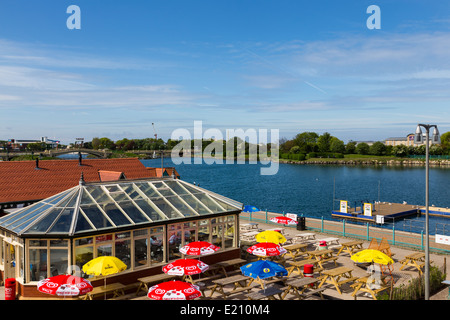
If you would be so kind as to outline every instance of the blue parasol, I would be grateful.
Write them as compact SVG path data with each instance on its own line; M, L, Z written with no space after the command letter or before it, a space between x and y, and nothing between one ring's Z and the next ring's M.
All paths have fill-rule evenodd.
M254 206L248 205L246 205L242 211L243 212L256 212L261 211L261 210Z
M259 260L252 262L239 268L243 274L243 275L251 277L255 279L259 278L262 279L269 278L275 276L287 276L288 272L282 265L272 261L266 260Z

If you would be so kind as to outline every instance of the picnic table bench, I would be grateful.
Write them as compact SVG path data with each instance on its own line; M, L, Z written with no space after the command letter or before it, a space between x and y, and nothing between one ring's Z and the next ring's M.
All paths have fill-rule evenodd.
M105 286L102 286L94 287L92 291L88 292L84 297L83 300L93 300L94 297L98 295L104 295L108 294L113 293L113 298L118 297L125 294L124 290L126 286L120 283L113 283Z
M145 277L139 278L136 280L140 283L136 292L136 296L139 295L140 291L143 290L147 293L149 289L148 285L153 284L155 284L171 280L177 277L178 276L173 275L169 275L165 273L161 273L163 274L159 274Z
M302 268L303 266L307 264L312 264L314 267L314 271L319 273L324 270L321 267L317 268L316 267L318 261L314 259L304 259L306 260L295 261L291 261L289 262L290 266L286 268L288 272L288 276L290 276L294 271L298 271L299 274L303 276L304 276L304 274Z
M319 249L320 243L321 241L325 241L326 242L328 247L331 245L335 245L338 246L340 245L339 240L340 242L340 239L335 237L331 237L327 238L317 239L317 240L314 245L317 248L315 249Z
M218 272L220 272L226 276L228 276L226 269L227 268L232 268L239 267L248 262L247 260L239 258L234 258L236 259L232 259L219 262L214 264L213 266L218 267Z
M240 224L240 230L242 231L255 230L259 231L258 224L258 223L251 222L251 223Z
M327 250L321 250L309 251L305 252L309 255L309 259L315 259L321 268L324 268L322 264L328 262L333 261L335 265L336 266L337 266L337 262L335 261L339 258L333 256L333 250L329 249L325 249Z
M298 244L294 244L283 246L283 248L288 251L286 253L282 255L283 257L287 255L291 256L295 262L295 260L296 257L301 256L306 254L307 246L309 245L301 243L296 243Z
M324 275L324 276L321 282L318 287L322 287L324 283L328 283L334 285L339 294L342 294L341 290L341 286L346 283L355 281L359 278L357 277L353 277L351 273L352 273L353 269L345 267L339 267L334 269L326 270L322 271L322 275Z
M361 277L363 278L358 278L355 283L350 286L354 288L352 295L356 301L357 295L359 291L365 292L370 294L374 300L377 300L376 295L381 292L385 290L391 288L388 286L380 286L380 288L371 288L369 283L368 282L369 277Z
M279 288L281 287L275 286L271 286L267 288L266 289L251 293L246 295L249 300L260 300L264 299L273 300L282 300L282 296L284 292L284 291ZM277 294L279 299L275 299Z
M425 264L425 254L421 252L417 252L417 253L410 254L406 256L404 260L399 261L402 265L399 270L401 270L405 267L410 266L415 267L419 272L421 274L423 273L422 268L424 268ZM432 262L431 260L430 263Z
M363 246L363 241L357 240L353 240L355 241L352 241L341 243L341 247L338 252L337 255L341 255L339 254L344 251L350 254L350 256L357 252L358 251L363 249L362 244Z
M210 298L215 291L221 293L223 298L225 298L232 294L239 293L245 291L249 291L257 285L256 283L250 284L250 280L253 280L253 278L241 275L236 275L234 276L218 279L212 281L214 285L211 289ZM233 288L229 291L225 293L224 287L228 285L233 285Z
M295 234L293 238L294 238L294 242L299 242L307 240L316 240L315 236L317 235L314 233L297 233L299 234Z
M287 280L282 297L283 300L286 296L286 295L290 293L296 295L300 299L304 299L318 293L320 296L322 300L323 298L322 292L327 288L318 288L317 285L320 279L309 277L302 278L297 278L293 280Z
M242 240L249 241L254 241L256 240L255 237L257 235L261 232L257 231L251 231L249 232L241 233L240 237Z

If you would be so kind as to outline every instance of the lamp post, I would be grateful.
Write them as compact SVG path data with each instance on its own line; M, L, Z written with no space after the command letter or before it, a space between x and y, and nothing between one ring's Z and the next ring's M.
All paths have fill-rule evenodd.
M426 181L425 204L426 209L425 224L425 232L426 236L425 241L425 279L425 300L429 300L429 296L430 290L429 286L430 282L429 269L429 141L430 129L434 127L432 143L440 144L440 137L439 132L436 125L422 124L418 124L415 135L414 143L419 144L423 143L423 136L421 128L423 126L426 130L426 138L425 142L426 146L426 172L425 177Z

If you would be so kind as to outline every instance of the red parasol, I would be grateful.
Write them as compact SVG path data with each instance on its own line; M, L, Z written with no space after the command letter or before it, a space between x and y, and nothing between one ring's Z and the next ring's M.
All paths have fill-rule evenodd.
M270 221L281 224L292 225L294 225L298 223L297 221L288 217L282 216L277 216L279 217L274 217L270 219Z
M41 292L54 295L61 296L72 296L83 295L93 290L93 286L91 284L89 280L80 277L69 275L58 275L39 281L37 285L37 289Z
M247 251L248 252L255 255L260 256L266 257L271 256L276 256L281 255L287 252L288 251L279 245L271 242L262 242L254 245L248 248Z
M208 242L204 241L195 241L197 242L192 242L184 246L184 247L180 248L180 252L187 255L202 255L211 254L220 249L220 247L214 245Z
M175 280L161 283L151 287L148 292L147 296L151 299L158 300L191 300L200 297L201 293L198 286L186 282Z
M209 269L209 267L207 264L195 259L179 259L163 267L163 272L171 275L175 275L179 276L188 275L198 274L203 272Z

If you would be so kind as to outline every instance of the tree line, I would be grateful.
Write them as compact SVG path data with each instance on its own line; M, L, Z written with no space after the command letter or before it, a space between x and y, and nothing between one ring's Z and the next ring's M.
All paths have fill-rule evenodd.
M314 132L303 132L298 134L291 140L284 138L280 141L280 154L282 158L289 158L302 160L302 155L312 157L318 156L333 157L344 157L345 154L352 154L382 156L389 156L404 157L414 155L425 155L426 149L426 145L412 146L401 145L393 146L385 145L383 141L378 141L371 144L364 142L359 142L351 141L346 144L341 140L327 132L320 135ZM431 145L429 150L431 155L450 155L450 131L441 135L441 145ZM300 155L294 157L291 155Z

